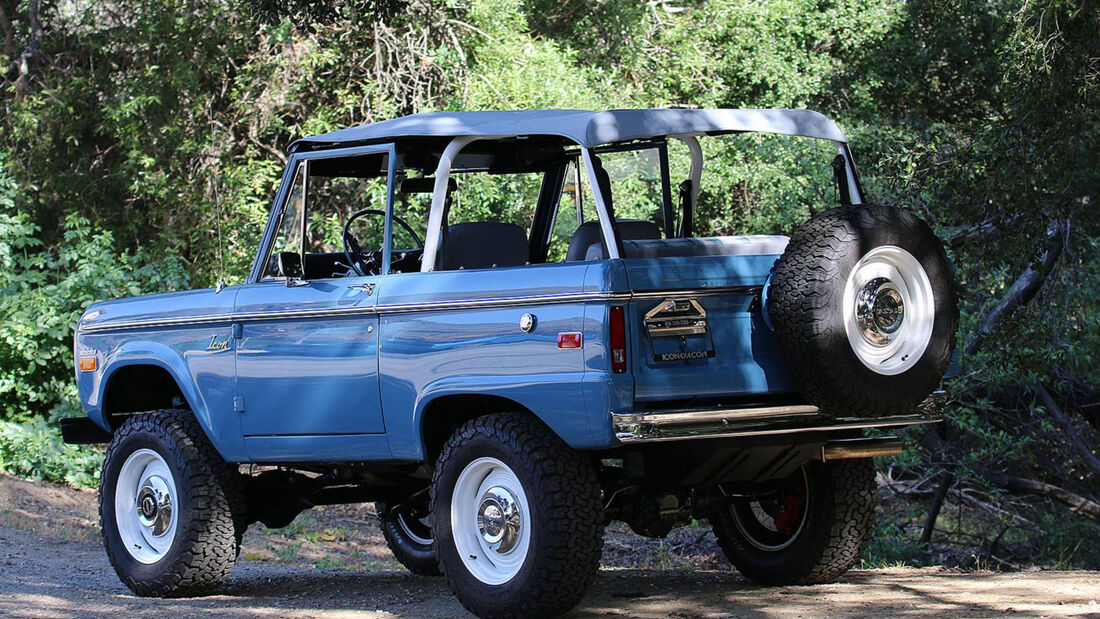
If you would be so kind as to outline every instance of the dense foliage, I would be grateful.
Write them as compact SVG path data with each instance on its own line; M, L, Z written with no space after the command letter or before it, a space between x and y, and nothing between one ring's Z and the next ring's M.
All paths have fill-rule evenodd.
M3 32L0 140L0 417L19 421L71 408L71 325L92 299L238 280L246 270L290 141L303 135L430 109L647 106L812 107L832 115L853 139L864 182L874 198L914 209L948 241L964 297L959 376L950 381L949 423L941 430L913 433L922 446L885 469L891 489L914 503L896 503L875 557L927 560L929 547L912 541L926 528L939 559L1100 565L1100 520L1099 400L1097 219L1092 204L1100 187L1100 10L1092 0L914 0L725 0L557 2L553 0L371 1L343 4L261 0L107 2L0 1ZM702 221L710 232L787 231L832 200L802 151L762 139L725 145L708 152L708 183L701 198ZM946 500L958 513L924 524L927 503L935 515ZM470 208L488 208L498 187L489 184Z

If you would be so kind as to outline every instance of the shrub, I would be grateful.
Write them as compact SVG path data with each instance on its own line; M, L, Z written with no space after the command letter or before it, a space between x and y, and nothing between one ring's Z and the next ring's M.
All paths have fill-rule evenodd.
M90 488L97 487L103 460L102 449L98 447L69 445L63 443L57 426L39 417L22 424L0 421L0 471L28 479L68 484L73 486Z

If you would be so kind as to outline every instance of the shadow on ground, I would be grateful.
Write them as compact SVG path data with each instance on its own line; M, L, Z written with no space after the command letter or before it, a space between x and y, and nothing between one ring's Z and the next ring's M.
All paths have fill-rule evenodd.
M117 580L98 543L60 539L0 526L0 616L41 617L118 614L130 617L225 616L267 617L356 616L455 617L464 613L441 579L417 577L402 571L361 571L297 568L243 560L219 595L193 599L159 600L133 597ZM1011 612L1049 616L1100 613L1100 574L1093 572L1043 572L963 574L931 569L905 569L850 572L840 583L810 587L758 588L731 571L716 571L604 569L573 616L691 617L914 616L937 614L956 616L986 616Z

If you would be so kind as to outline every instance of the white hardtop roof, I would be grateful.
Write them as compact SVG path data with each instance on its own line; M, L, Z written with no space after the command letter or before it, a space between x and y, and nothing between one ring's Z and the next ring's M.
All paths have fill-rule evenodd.
M610 143L649 138L731 132L758 132L823 139L844 143L849 140L831 119L815 111L788 109L632 109L607 111L563 110L437 112L417 114L335 131L299 140L291 147L294 151L299 144L318 146L379 142L408 138L441 138L458 137L495 138L542 135L563 137L583 147L593 147Z

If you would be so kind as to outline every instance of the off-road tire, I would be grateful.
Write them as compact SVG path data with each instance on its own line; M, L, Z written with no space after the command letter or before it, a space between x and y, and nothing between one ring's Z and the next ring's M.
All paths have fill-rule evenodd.
M115 433L107 449L99 494L99 506L104 544L110 561L121 581L137 595L152 597L182 597L208 594L224 583L232 568L239 551L233 512L243 513L244 497L237 467L224 462L190 412L181 410L160 410L135 415L128 418ZM179 497L177 529L174 540L164 557L152 564L139 563L124 547L115 522L114 500L118 473L129 455L141 448L154 450L165 460L174 478Z
M873 530L877 500L872 459L827 462L813 462L806 465L808 499L806 521L797 538L786 548L773 551L762 550L748 541L737 527L728 505L715 506L709 517L715 536L728 559L741 574L759 584L767 586L803 585L833 582L852 567L865 549Z
M380 502L375 504L381 530L388 547L396 559L412 573L421 576L441 576L434 548L430 543L426 545L411 537L398 522L397 515L386 503Z
M790 376L801 395L824 411L840 415L885 416L909 413L940 384L955 348L958 314L953 272L942 243L925 223L908 210L879 205L863 205L832 209L813 216L795 232L775 267L767 293L767 310ZM934 319L930 339L919 360L901 374L886 375L870 370L855 354L845 332L843 309L844 286L852 269L871 249L890 244L906 250L919 261L931 283L934 300Z
M468 422L457 429L446 443L437 461L431 488L431 500L436 552L448 586L466 609L477 616L490 618L555 616L568 611L581 600L598 568L603 542L603 516L600 487L591 460L568 446L537 420L521 414L491 414ZM458 477L467 464L480 457L495 457L513 470L523 485L531 507L531 543L525 562L513 578L501 585L487 585L472 575L458 556L451 529L450 514L451 497Z

